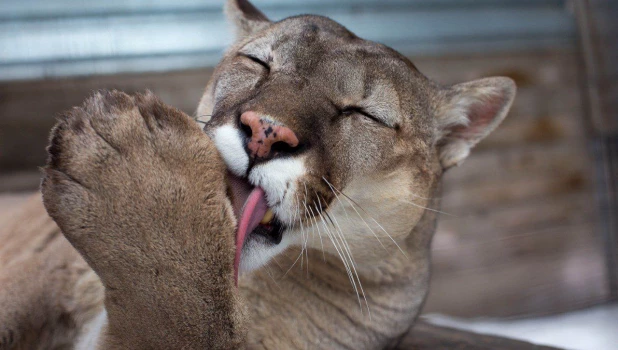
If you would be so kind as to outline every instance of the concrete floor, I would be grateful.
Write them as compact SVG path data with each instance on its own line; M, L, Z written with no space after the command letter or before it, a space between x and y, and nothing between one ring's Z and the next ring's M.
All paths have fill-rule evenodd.
M425 315L424 318L433 324L481 333L501 336L528 341L535 344L553 346L566 349L577 350L618 350L618 303L615 303L553 316L527 319L511 320L485 319L467 319L457 318L441 315Z

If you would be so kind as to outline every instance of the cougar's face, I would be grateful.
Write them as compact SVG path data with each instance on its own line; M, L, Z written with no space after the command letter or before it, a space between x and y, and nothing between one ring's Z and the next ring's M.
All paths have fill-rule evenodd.
M407 248L425 255L432 232L411 234L428 207L437 182L443 171L462 162L475 144L492 131L505 117L515 96L516 87L510 78L492 77L446 87L433 83L418 72L409 60L385 46L358 38L336 22L320 16L297 16L273 23L247 0L227 0L227 14L236 27L238 38L216 69L198 108L198 117L212 116L204 129L213 139L229 170L228 183L238 226L236 236L236 272L259 267L290 245L300 245L339 255L348 269L357 265L370 267Z
M428 115L427 104L431 86L409 61L387 47L360 39L332 20L316 16L301 16L287 19L274 24L239 43L230 50L216 70L198 113L213 115L204 129L213 139L229 169L230 188L239 227L237 243L241 249L240 270L257 268L291 244L301 244L335 252L347 244L355 253L359 250L374 251L373 247L399 241L409 233L420 211L408 202L423 206L427 188L435 176L431 164L435 157L431 150L434 125Z

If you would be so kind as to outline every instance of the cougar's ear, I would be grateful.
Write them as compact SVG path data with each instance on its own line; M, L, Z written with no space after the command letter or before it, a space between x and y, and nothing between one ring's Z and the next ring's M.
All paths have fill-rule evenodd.
M436 145L438 149L441 164L444 169L460 164L469 154L471 148L496 128L505 117L514 99L516 92L516 85L510 78L502 77L491 77L455 85L440 91L434 107L438 122L439 132Z
M225 10L228 19L235 27L236 40L244 38L257 32L271 24L270 20L252 4L247 0L227 0Z

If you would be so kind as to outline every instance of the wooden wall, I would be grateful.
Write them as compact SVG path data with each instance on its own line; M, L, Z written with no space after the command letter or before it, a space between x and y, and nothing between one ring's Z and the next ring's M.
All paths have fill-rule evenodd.
M425 312L444 312L464 316L518 316L559 312L602 302L610 298L603 244L599 235L594 166L588 147L578 77L578 60L574 54L553 52L533 55L515 55L508 57L460 57L418 62L419 68L434 79L448 83L491 75L509 75L517 81L519 90L511 112L503 124L474 150L470 158L461 166L446 174L443 198L443 210L455 216L442 216L433 245L434 271L431 294Z
M416 57L413 62L429 77L446 84L492 75L512 76L519 84L519 92L511 113L500 127L476 148L469 160L446 175L442 209L453 216L442 215L434 244L434 271L431 294L425 312L440 312L463 316L518 316L559 312L605 301L609 298L602 246L597 234L597 206L594 193L594 175L582 121L582 106L577 80L578 65L575 54L568 51L447 57ZM192 114L211 70L201 69L173 73L109 76L0 84L0 191L35 189L39 180L35 167L44 163L46 139L54 114L79 103L96 88L116 88L129 92L151 89L167 102Z

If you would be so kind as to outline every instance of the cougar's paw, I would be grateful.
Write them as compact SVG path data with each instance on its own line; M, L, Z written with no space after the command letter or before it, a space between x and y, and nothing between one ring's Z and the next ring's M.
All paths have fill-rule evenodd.
M202 254L208 235L199 238L195 233L211 233L216 230L233 230L229 203L225 194L224 167L214 146L194 121L181 112L162 103L152 93L130 96L121 92L97 92L81 106L73 109L61 116L51 135L48 161L42 186L44 202L50 214L60 226L65 235L99 273L106 270L122 271L137 264L143 267L169 253L168 249Z
M170 154L174 152L183 153L182 147L187 146L192 140L184 140L190 134L201 137L198 127L183 113L160 102L152 93L138 94L133 97L118 91L102 91L96 93L80 107L75 107L61 116L51 135L48 164L49 168L63 173L74 181L88 189L96 188L100 182L101 172L112 167L121 166L124 161L141 157L150 158L156 155Z

